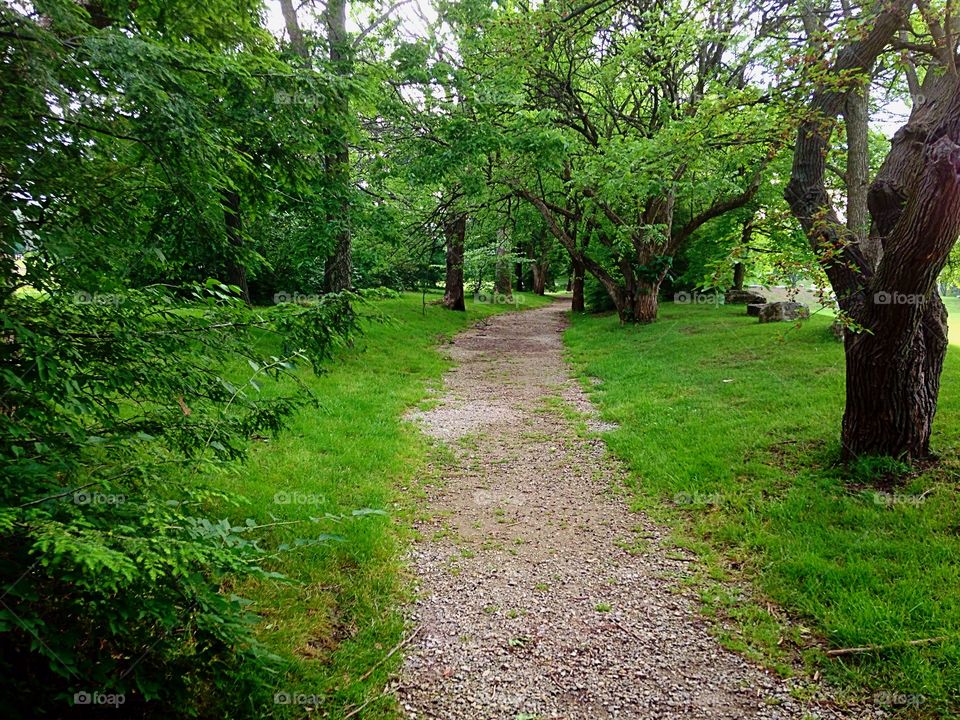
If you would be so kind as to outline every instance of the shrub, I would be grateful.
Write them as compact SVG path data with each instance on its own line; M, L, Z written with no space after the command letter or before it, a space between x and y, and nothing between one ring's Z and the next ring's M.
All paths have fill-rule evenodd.
M84 700L123 697L124 715L180 716L224 714L257 716L256 703L266 699L261 681L278 663L254 641L245 602L228 589L240 576L266 576L257 523L210 515L223 501L208 479L244 455L251 436L278 431L291 411L313 399L305 389L292 395L268 390L265 384L289 376L298 360L321 361L357 328L349 295L329 295L311 306L283 305L258 314L231 299L231 289L211 282L186 293L155 289L108 294L15 292L2 297L3 341L0 345L0 451L3 479L0 489L0 579L6 592L0 600L0 653L6 713L13 717L64 716L87 709ZM258 350L273 333L283 337L288 349L282 358Z

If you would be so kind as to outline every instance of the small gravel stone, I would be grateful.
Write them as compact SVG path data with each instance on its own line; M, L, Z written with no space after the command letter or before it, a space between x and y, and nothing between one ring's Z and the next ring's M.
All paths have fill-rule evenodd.
M572 422L543 399L561 397L571 409L589 416L589 427L599 432L615 428L598 420L593 406L567 372L560 335L565 325L565 302L538 309L502 314L459 336L447 349L457 364L445 379L445 393L434 408L410 414L429 435L448 444L455 458L429 490L426 509L431 519L417 523L424 539L413 546L411 563L420 581L420 598L410 610L411 621L424 627L407 647L403 670L394 687L406 717L451 720L514 720L524 718L575 720L630 719L739 719L882 718L886 715L874 706L840 707L825 689L802 679L786 682L722 648L709 633L690 592L678 586L691 564L664 541L665 530L627 508L623 488L624 471L598 440L578 438ZM793 697L794 686L801 684L806 702ZM645 552L625 551L642 540Z

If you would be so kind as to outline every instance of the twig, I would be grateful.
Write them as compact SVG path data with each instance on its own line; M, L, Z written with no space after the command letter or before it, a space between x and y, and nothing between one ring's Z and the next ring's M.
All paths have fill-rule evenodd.
M97 480L92 482L87 483L76 488L62 492L57 494L44 497L23 504L17 507L20 509L40 504L51 500L60 499L74 494L82 490L97 484Z
M389 695L389 692L385 692L380 695L372 698L348 713L344 716L344 720L349 720L349 718L353 717L363 710L372 703L381 699Z
M616 620L611 620L612 624L619 628L620 630L636 639L641 642L645 641L641 636L630 628L626 627Z
M410 635L395 646L380 660L375 664L357 680L358 683L362 682L368 678L372 673L398 651L411 642L419 633L424 626L421 624L415 628ZM349 715L344 718L345 720Z
M401 0L395 3L384 12L368 27L361 32L354 41L352 46L355 50L367 36L378 27L387 20L392 13L399 8L411 2L411 0Z
M933 637L907 641L884 645L871 645L860 647L851 647L828 650L825 654L830 657L842 656L872 652L895 648L902 646L916 646L941 642L947 640L948 636Z

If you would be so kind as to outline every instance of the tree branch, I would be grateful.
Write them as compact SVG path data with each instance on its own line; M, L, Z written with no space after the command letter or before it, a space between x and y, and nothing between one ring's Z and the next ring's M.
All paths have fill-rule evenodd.
M825 185L826 159L830 139L845 105L849 88L838 88L825 84L817 88L810 103L808 117L801 122L796 143L790 181L785 191L785 197L805 231L843 307L852 294L863 289L871 271L852 235L840 221ZM881 53L886 49L906 20L913 5L913 0L895 0L879 14L873 26L862 39L847 46L840 51L831 69L830 78L841 78L870 71Z
M360 44L368 35L385 22L394 11L409 3L413 0L400 0L392 5L386 10L369 26L360 33L354 41L353 46L356 49Z
M585 187L582 191L583 195L595 201L600 208L611 223L618 227L623 227L626 223L606 202L599 198L595 190L589 187Z
M674 249L679 247L700 227L711 220L735 209L742 207L752 200L759 188L765 164L755 172L749 186L739 194L714 203L710 208L694 217L680 229L680 231L671 237L671 245Z
M538 210L553 234L574 260L581 262L586 270L596 277L612 295L623 294L616 280L598 263L577 248L575 240L562 228L545 202L535 194L521 187L515 187L515 194L527 200Z

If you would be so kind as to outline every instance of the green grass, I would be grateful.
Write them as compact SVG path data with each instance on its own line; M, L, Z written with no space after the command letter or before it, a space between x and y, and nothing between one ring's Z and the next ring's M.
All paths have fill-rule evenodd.
M943 300L949 316L955 319L951 324L949 331L950 343L960 345L960 298L956 297L945 297Z
M262 524L274 524L270 539L276 543L315 538L324 533L340 535L343 539L296 548L279 555L270 568L285 574L292 582L263 582L234 589L254 602L250 609L262 618L258 634L272 651L290 663L290 673L275 679L276 692L316 697L325 717L337 719L370 700L362 718L392 717L392 699L379 695L400 654L377 666L403 636L404 624L400 609L408 585L401 554L418 489L431 448L415 427L400 420L406 409L424 399L429 386L437 384L448 364L434 347L481 318L509 308L469 303L465 315L429 305L423 314L420 294L409 294L400 299L373 302L371 307L391 318L387 324L368 323L355 348L341 354L321 377L305 371L301 375L323 406L301 412L279 437L259 443L240 472L222 478L221 487L244 501L240 508L224 509L233 517L252 517ZM275 717L303 717L304 705L276 705ZM365 508L385 510L387 515L352 516L353 511ZM525 295L522 307L534 307L550 301Z
M566 334L569 354L583 376L601 378L602 385L583 382L601 408L603 418L621 425L606 436L611 451L629 462L636 506L674 527L675 542L700 553L698 585L705 601L705 612L723 619L732 631L717 630L724 642L785 672L797 658L855 694L910 702L903 716L954 718L960 710L960 503L958 499L958 433L960 426L960 350L951 348L945 368L933 446L944 456L941 466L879 490L868 466L853 476L836 465L844 383L842 347L829 333L830 318L818 316L801 325L761 325L738 308L664 305L655 325L621 328L612 316L577 316ZM829 660L822 648L901 644L883 651ZM901 642L946 635L949 640L921 647L905 647ZM753 601L735 590L737 580L751 580Z

